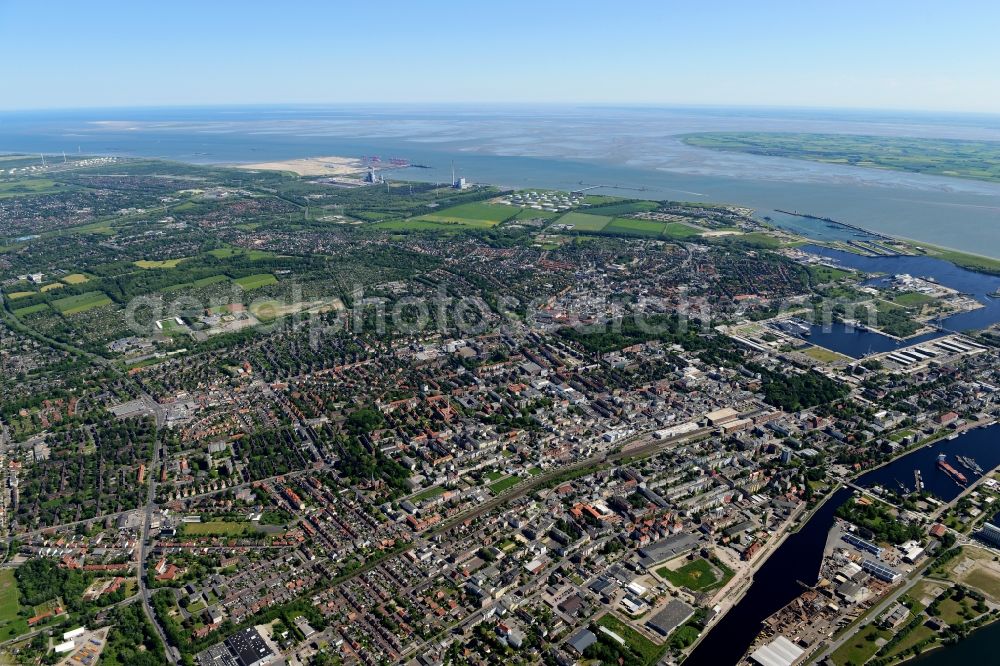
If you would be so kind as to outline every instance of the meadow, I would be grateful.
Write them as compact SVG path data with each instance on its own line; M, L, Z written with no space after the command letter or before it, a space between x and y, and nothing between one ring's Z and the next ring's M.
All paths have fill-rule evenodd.
M77 295L71 296L53 301L51 305L63 315L69 315L84 312L91 309L108 305L113 301L102 292L94 291Z
M490 228L518 214L517 210L508 206L474 202L459 205L412 218L413 221L423 221L447 224L456 224L478 228Z
M49 179L27 179L0 183L0 198L7 198L25 195L49 194L55 192L70 189L65 185Z
M586 231L594 232L603 230L612 220L612 216L595 215L590 213L570 212L557 219L556 224L568 225L572 225L574 231L588 232Z
M277 284L278 280L275 276L269 273L244 276L233 281L244 290L251 290L270 285Z
M145 269L164 268L175 268L178 264L187 259L186 257L182 258L163 260L140 260L133 262L137 267Z
M662 222L624 218L616 218L603 229L604 233L633 236L650 237L660 237L663 233L666 225Z

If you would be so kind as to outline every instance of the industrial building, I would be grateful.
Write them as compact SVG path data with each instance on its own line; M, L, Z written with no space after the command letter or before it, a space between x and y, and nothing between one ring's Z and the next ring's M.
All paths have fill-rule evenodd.
M750 656L751 660L761 666L792 666L802 655L805 651L780 633L773 641L755 650Z

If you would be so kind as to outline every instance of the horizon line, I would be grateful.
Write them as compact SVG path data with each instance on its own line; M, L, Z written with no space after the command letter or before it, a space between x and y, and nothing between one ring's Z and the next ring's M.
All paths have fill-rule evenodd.
M784 105L722 103L550 101L443 101L439 102L367 101L345 102L252 102L143 104L125 105L102 105L0 108L0 114L103 111L224 109L231 108L320 108L324 109L378 107L415 108L440 108L444 107L469 108L489 107L516 108L549 108L646 109L735 110L864 113L896 113L926 115L946 115L992 117L1000 117L1000 111L890 107Z

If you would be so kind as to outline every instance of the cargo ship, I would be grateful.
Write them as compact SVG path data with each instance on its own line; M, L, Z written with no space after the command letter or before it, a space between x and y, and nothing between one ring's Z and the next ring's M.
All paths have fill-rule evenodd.
M959 455L955 456L957 462L973 474L981 475L983 474L983 470L973 458Z
M964 486L968 483L967 478L960 472L945 461L945 454L941 453L938 457L938 467L943 471L958 484Z

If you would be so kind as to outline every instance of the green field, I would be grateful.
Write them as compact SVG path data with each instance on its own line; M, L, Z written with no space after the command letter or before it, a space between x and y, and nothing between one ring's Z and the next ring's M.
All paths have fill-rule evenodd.
M439 486L434 486L418 493L410 498L410 501L415 502L419 502L436 497L444 493L445 489Z
M892 299L892 302L898 305L906 307L912 307L919 308L926 304L933 303L936 299L931 296L917 292L906 292L895 295Z
M182 532L185 535L198 536L233 536L242 534L248 529L252 527L252 523L245 521L236 522L220 521L207 521L198 523L183 523Z
M558 217L564 213L556 211L545 211L526 207L524 208L520 208L513 219L517 220L540 219L551 220Z
M85 275L81 273L73 273L75 274L70 274L63 277L62 281L68 284L73 285L81 284L89 281L90 278Z
M52 306L63 315L69 315L84 312L91 309L108 305L113 301L102 292L97 291L93 291L82 294L59 299L52 302Z
M19 601L19 591L16 581L14 569L2 569L0 573L0 640L8 640L28 632L27 620L19 616L21 608Z
M831 656L833 662L839 666L846 666L850 664L863 664L875 654L879 646L875 639L882 638L888 640L892 634L887 631L872 626L868 626L840 646Z
M66 187L49 179L26 179L0 183L0 198L7 198L25 195L45 194L55 192Z
M244 290L251 290L270 285L277 284L278 280L275 276L269 273L255 274L239 278L233 281Z
M572 225L574 231L578 231L585 232L589 231L594 232L603 230L612 220L611 216L593 215L588 213L570 212L557 219L556 224Z
M215 275L195 280L192 284L196 287L202 287L222 282L228 281L230 279L225 275Z
M592 207L585 209L586 214L607 216L610 217L622 216L640 212L649 212L657 209L662 205L658 202L652 201L623 201L619 203L613 203L600 206Z
M672 239L685 239L700 236L704 231L683 223L677 222L667 222L664 227L663 236Z
M669 643L658 645L629 626L611 613L607 613L596 621L596 625L605 627L625 640L626 644L640 659L643 666L649 666L658 662L669 648Z
M620 235L657 238L663 234L666 225L662 222L624 218L616 218L604 228L603 232Z
M65 285L61 283L52 283L45 285L40 288L40 292L44 293L65 287Z
M803 350L803 353L816 360L823 363L829 363L846 360L850 360L848 357L822 347L817 346L813 346Z
M816 284L824 284L837 281L852 274L850 271L824 266L810 266L808 269L811 279Z
M521 479L517 476L509 476L488 485L488 488L496 495L497 495L516 485Z
M248 250L243 248L231 247L224 247L209 250L208 254L219 259L226 259L236 257L245 258L253 261L278 256L274 253L262 250Z
M178 264L187 259L188 258L176 258L178 259L158 260L139 260L132 263L142 269L166 268L175 268Z
M13 310L13 314L16 316L25 316L37 313L48 309L50 307L45 303L40 303L34 305Z
M479 202L460 204L460 205L416 217L411 219L446 224L455 224L479 228L490 228L517 214L517 210L509 206L488 204Z
M664 566L656 570L657 574L678 587L683 587L695 592L704 591L723 585L734 575L728 568L720 567L700 557L674 570Z
M457 233L470 228L474 228L467 225L455 223L437 222L419 217L400 220L392 220L374 223L372 224L372 228L381 230L418 231L439 231L447 233Z
M685 135L684 141L690 145L717 150L781 157L821 162L1000 182L1000 142L906 137L889 137L836 134L762 132L712 132Z
M19 597L19 592L16 581L14 569L0 569L0 625L5 624L17 619L20 608Z
M13 292L6 295L11 300L15 300L29 296L33 295L37 292L31 291L21 291L17 292Z

